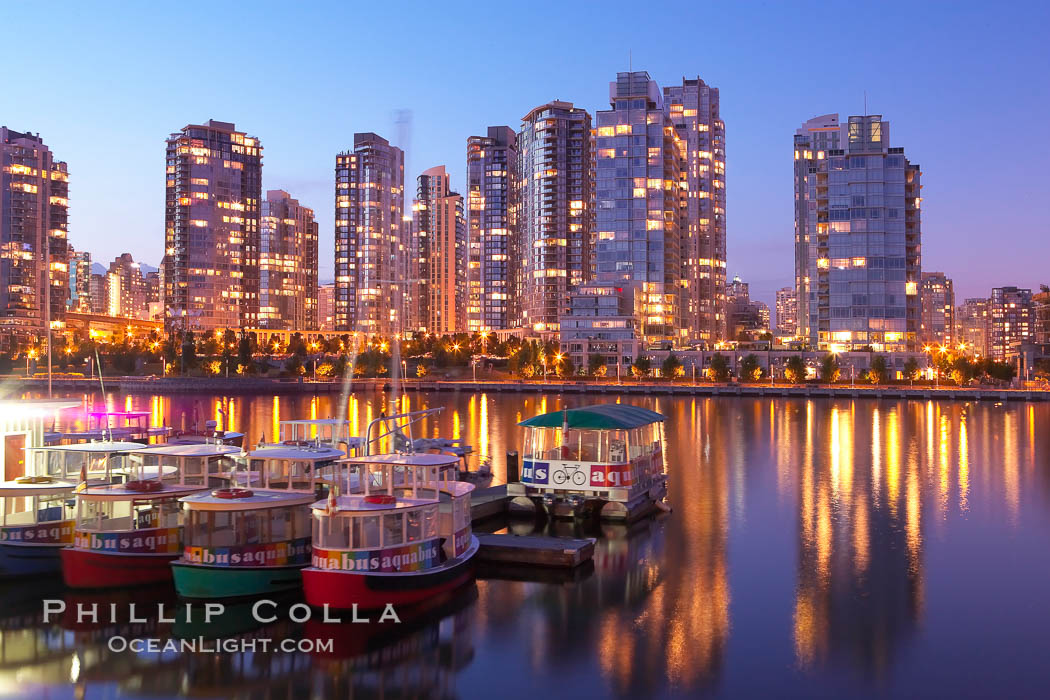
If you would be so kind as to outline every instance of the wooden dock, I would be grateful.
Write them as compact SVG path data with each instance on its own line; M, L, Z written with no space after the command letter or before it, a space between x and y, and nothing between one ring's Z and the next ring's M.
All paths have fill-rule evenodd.
M509 499L507 495L506 485L500 485L476 490L471 495L471 510L472 522L478 522L494 516L506 514Z
M559 538L534 535L520 536L509 534L492 534L476 533L480 546L477 556L479 562L484 563L508 565L525 565L556 568L574 568L592 559L594 551L595 540L591 538L582 539Z

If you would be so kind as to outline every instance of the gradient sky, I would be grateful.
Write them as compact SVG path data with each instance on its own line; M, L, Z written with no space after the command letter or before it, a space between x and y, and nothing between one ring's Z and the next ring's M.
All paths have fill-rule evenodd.
M727 136L728 272L752 283L752 295L771 303L774 289L792 283L792 134L809 117L832 112L861 114L867 92L868 111L891 121L891 145L900 146L923 170L923 270L942 270L955 279L957 299L987 295L993 285L1050 283L1050 227L1043 215L1050 177L1046 123L1050 109L1050 44L1045 40L1050 14L1047 3L960 3L646 2L393 3L315 2L301 8L292 3L55 3L7 3L0 16L4 29L0 49L0 125L39 133L71 172L70 242L106 264L122 251L155 266L163 252L164 142L170 132L211 118L233 122L264 144L264 189L286 189L316 211L321 233L321 278L332 277L334 155L351 146L354 131L374 131L397 143L396 110L412 110L406 182L428 167L445 163L458 190L464 189L465 139L495 124L517 127L527 110L553 99L569 100L593 112L608 106L608 82L624 69L646 70L663 86L697 75L719 89Z

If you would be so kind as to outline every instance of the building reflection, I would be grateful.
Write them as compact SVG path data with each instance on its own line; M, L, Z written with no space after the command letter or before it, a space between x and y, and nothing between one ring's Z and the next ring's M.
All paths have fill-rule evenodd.
M798 510L798 565L794 620L794 639L797 664L805 670L848 664L871 676L883 675L899 646L913 635L921 613L923 594L923 521L925 514L920 460L922 433L908 429L917 424L901 405L851 402L834 404L815 421L807 419L807 434L812 434L812 444L824 446L813 451L802 450L799 455ZM806 416L813 413L810 401Z

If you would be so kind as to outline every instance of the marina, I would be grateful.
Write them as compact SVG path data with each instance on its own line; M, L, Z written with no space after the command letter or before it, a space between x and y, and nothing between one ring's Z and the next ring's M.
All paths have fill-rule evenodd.
M148 622L95 625L62 623L78 634L32 675L40 689L70 686L69 653L84 658L73 685L88 690L121 686L127 694L144 677L162 695L210 683L235 697L266 686L239 651L216 654L226 675L202 674L202 656L188 652L161 659L105 651L105 640L114 632L165 636L205 633L245 640L276 635L296 643L336 642L332 651L273 653L275 688L414 688L411 669L426 667L464 694L489 682L485 666L495 664L501 679L516 687L579 688L600 685L603 694L704 694L826 694L833 688L865 696L874 680L886 689L929 682L916 667L949 628L969 643L1010 618L1018 636L1036 644L1042 619L1030 608L1036 582L1050 582L1031 546L1047 541L1042 467L1050 449L1040 425L1049 418L1042 405L837 400L618 398L664 416L668 511L627 521L585 517L511 516L506 484L520 481L527 427L518 425L537 415L560 414L588 405L569 396L403 395L394 407L382 394L354 393L348 401L349 434L364 436L379 416L441 408L413 426L412 438L458 439L472 447L466 470L490 464L492 484L469 490L469 517L477 543L476 582L434 597L421 610L402 605L403 624L371 622L324 625L319 614L302 624L284 618L290 605L305 603L298 579L266 596L278 598L277 622L262 625L251 617L251 597L220 597L229 611L214 628L180 618L174 625L156 620L151 601L179 602L173 583L116 591L65 588L67 604L135 601ZM305 469L250 464L232 452L204 471L221 476L187 502L223 489L262 492L263 481L275 491L303 485L302 519L289 534L308 532L316 515L328 512L327 487L305 488ZM26 453L75 484L86 464L93 482L124 480L136 461L168 480L175 458L138 443L88 456L64 450ZM232 421L216 427L245 433L246 444L257 445L281 422L334 414L334 408L322 395L310 399L225 397L192 399L228 405ZM371 482L345 467L356 459L328 453L319 481L338 483L337 503L349 504ZM29 616L0 623L8 656L15 659L14 630L26 641L54 633ZM178 400L157 396L129 408L148 411L159 425L181 410ZM992 606L960 627L950 621L960 594ZM635 660L622 671L603 664L609 649L625 643L635 649ZM1019 586L990 574L1012 561L1030 573L1032 585ZM498 662L505 653L535 657L539 675ZM461 456L430 451L450 480L463 467ZM971 660L966 669L967 685L988 682L993 668ZM1020 660L1012 665L1018 686L1032 682L1038 671ZM471 651L452 663L446 655L451 632ZM866 652L847 653L832 639L856 638ZM758 644L768 661L751 661L738 646ZM216 531L187 517L185 536ZM56 419L74 429L84 414L75 410ZM386 482L404 499L404 475ZM938 689L964 693L963 686L939 681ZM232 527L233 532L266 531L260 527ZM758 662L762 675L743 671Z

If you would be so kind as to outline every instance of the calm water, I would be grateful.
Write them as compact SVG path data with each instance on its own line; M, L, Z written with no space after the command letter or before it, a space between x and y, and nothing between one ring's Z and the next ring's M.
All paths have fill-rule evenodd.
M245 609L233 610L210 633L274 638L335 637L335 653L139 654L110 652L104 642L112 634L166 638L197 635L202 629L184 621L104 624L41 624L39 596L65 596L68 602L124 602L126 594L88 596L42 590L39 582L5 587L0 595L0 693L55 697L166 697L180 694L255 697L537 697L743 696L854 697L860 696L1041 697L1050 681L1050 405L656 398L623 398L666 414L672 514L631 527L603 526L593 568L559 581L483 579L450 602L402 625L298 625L285 621L252 631ZM505 450L518 448L520 418L561 407L559 396L436 394L406 397L400 408L445 405L446 412L426 426L427 435L463 435L503 481ZM329 397L240 397L229 400L228 427L248 433L250 443L273 434L277 418L331 416ZM197 412L215 418L219 401L208 397L110 397L111 406L152 410L155 420L177 425ZM357 395L349 407L359 429L386 407L379 395ZM171 600L169 590L135 592L140 602Z

